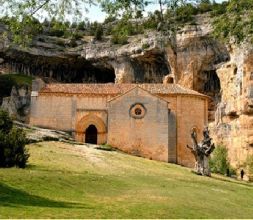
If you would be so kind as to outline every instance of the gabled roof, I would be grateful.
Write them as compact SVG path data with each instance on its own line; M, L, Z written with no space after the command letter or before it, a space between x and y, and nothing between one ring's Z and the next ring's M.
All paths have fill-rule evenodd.
M147 94L151 96L154 96L159 99L165 101L163 102L169 103L168 101L162 98L155 94L148 91L141 87L137 84L136 86L124 93L118 95L107 101L109 102L113 101L123 96L124 96L129 93L133 91L133 90L137 90L139 89L143 91Z
M207 98L209 96L206 96L193 90L188 89L181 86L177 84L115 84L111 83L105 84L61 84L55 83L53 84L47 84L44 88L40 90L40 93L50 93L73 94L79 94L108 95L119 95L124 93L136 87L137 86L151 93L151 94L164 95L172 94L178 95L176 94L189 95L193 95L205 97Z

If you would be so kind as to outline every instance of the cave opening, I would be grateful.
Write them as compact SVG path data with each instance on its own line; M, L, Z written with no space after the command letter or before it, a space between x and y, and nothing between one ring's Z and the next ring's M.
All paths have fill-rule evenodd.
M202 85L202 90L201 92L210 97L211 97L211 101L210 99L208 106L209 117L209 121L214 121L215 119L215 112L217 108L218 103L220 103L221 99L221 92L220 94L221 89L220 80L215 70L212 70L208 71L204 71L203 73L205 77L203 78L205 79Z
M98 66L91 63L83 59L69 59L71 60L64 59L60 59L40 57L31 57L25 61L17 58L15 59L9 59L6 65L7 65L10 70L10 72L14 72L22 74L42 77L50 82L73 83L114 83L116 77L114 68L108 65L102 65Z
M204 71L205 78L205 82L203 84L203 93L212 97L219 95L221 87L220 86L220 80L215 70L210 70L212 71Z
M83 82L92 83L114 83L116 77L115 72L113 68L94 68L93 70L92 68L88 74L84 76L83 81ZM95 80L90 80L88 79L93 79Z

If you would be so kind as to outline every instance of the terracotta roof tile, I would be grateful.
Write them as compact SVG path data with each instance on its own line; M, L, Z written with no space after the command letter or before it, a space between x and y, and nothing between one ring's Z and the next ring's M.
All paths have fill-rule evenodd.
M188 94L202 96L206 96L193 90L188 89L176 84L115 84L111 83L105 84L60 84L56 83L54 84L48 84L39 92L42 93L53 93L76 94L95 94L116 95L123 94L138 85L140 87L148 91L153 94L158 94L162 95L171 94Z

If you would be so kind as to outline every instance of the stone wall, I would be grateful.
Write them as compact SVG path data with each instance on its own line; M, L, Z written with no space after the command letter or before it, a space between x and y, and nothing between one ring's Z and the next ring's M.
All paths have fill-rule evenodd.
M175 128L176 138L176 153L177 157L176 159L177 163L189 167L193 167L195 163L195 160L189 149L185 145L191 145L192 141L190 136L192 129L196 129L198 137L199 142L202 138L202 132L204 128L208 123L208 100L202 97L192 96L173 96L167 95L169 96L161 96L169 102L170 113L170 117L175 118L176 122Z
M45 94L40 94L32 97L31 113L30 120L30 124L42 127L61 130L66 131L74 132L76 127L76 123L88 114L92 113L100 117L106 123L106 116L99 114L106 110L106 102L109 97L97 96L87 96L85 97L65 95Z
M168 140L168 117L169 111L167 102L137 87L136 88L125 94L109 102L108 115L108 144L109 144L131 154L157 160L168 162ZM134 114L140 108L141 112Z
M98 131L97 140L97 144L102 144L107 143L124 151L133 154L156 160L176 163L193 168L195 160L190 151L186 146L191 144L191 139L190 134L192 129L196 129L198 136L198 140L202 139L202 133L204 126L208 124L207 100L204 96L191 95L167 94L156 96L139 87L136 87L124 94L116 97L108 94L106 95L85 95L49 93L40 93L39 91L42 86L34 84L32 94L31 103L32 101L31 109L30 124L42 127L65 131L72 133L76 140L81 142L85 142L85 131L90 125L94 125ZM137 112L139 107L142 112Z

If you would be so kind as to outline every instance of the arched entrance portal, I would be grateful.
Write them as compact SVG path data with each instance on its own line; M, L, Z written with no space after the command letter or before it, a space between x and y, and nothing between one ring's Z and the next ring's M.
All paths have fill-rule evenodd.
M97 132L98 134L96 126L92 125L88 125L90 126L85 130L85 143L96 144L97 144Z
M102 144L106 143L107 139L107 130L105 124L101 118L94 114L88 114L77 121L76 126L75 135L75 139L80 142ZM87 138L86 136L87 134Z

